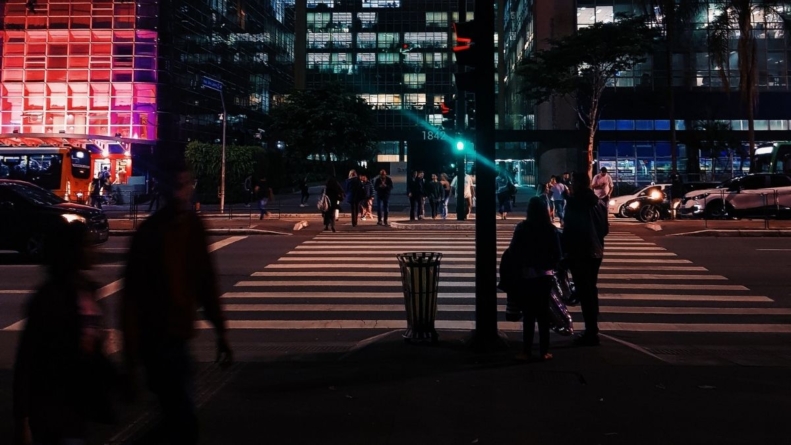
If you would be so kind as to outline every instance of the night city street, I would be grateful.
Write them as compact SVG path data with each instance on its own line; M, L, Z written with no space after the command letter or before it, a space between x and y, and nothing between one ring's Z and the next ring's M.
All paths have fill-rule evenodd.
M322 232L315 224L289 235L213 236L210 241L221 280L222 299L238 364L223 372L213 366L214 336L203 330L193 347L199 366L198 382L203 443L256 443L268 436L281 443L405 443L515 443L530 439L541 443L557 436L584 443L743 443L781 437L788 429L777 420L788 406L789 384L785 376L791 366L791 297L783 280L789 265L790 238L669 236L630 222L613 221L599 283L604 341L600 348L572 348L568 337L552 335L553 363L524 365L512 361L513 352L474 354L461 345L474 326L473 231L381 230L369 222L353 230L342 218L339 233ZM396 253L414 250L443 251L437 326L441 336L439 346L407 345L399 337L406 326ZM10 370L23 302L41 277L40 266L22 263L16 254L0 254L1 394L10 394ZM157 443L155 404L145 397L127 410L129 425L97 428L96 434L109 443ZM92 274L103 286L113 327L127 237L115 236L98 248L99 263ZM507 419L519 413L539 425L560 415L584 429L559 436L553 430L510 428ZM429 410L435 422L421 419L418 431L393 426L410 409ZM520 346L520 324L501 321L499 328L508 335L511 352ZM498 253L508 244L513 223L498 225ZM295 426L308 421L323 432L296 434ZM733 422L759 422L765 426L749 431ZM578 306L571 309L577 330L583 328ZM460 410L465 400L482 405ZM672 425L676 427L655 431L650 425ZM583 415L580 410L597 410L597 415ZM502 314L505 297L497 298Z

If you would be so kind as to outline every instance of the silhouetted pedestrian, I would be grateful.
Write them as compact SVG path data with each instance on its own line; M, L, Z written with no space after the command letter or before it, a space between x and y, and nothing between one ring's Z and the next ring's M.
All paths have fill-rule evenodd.
M532 197L528 203L526 220L517 225L509 249L518 263L519 277L519 285L515 287L520 294L517 299L520 303L524 317L523 324L523 352L516 358L524 360L530 359L536 321L538 323L539 339L539 360L548 360L553 357L549 352L549 305L554 273L561 259L560 239L556 228L551 222L545 201L538 197Z
M344 192L343 188L335 177L329 177L325 187L325 192L330 200L330 205L328 210L324 212L324 230L328 230L331 228L332 232L336 232L335 225L335 216L340 206L340 202L344 200Z
M389 225L388 219L389 217L389 201L394 184L391 178L387 174L386 170L382 169L374 182L374 187L377 204L377 213L378 225Z
M149 205L148 210L149 214L152 210L158 210L159 208L160 193L159 189L158 182L153 176L150 181L149 200Z
M604 251L604 239L609 230L606 202L599 198L590 187L590 180L586 172L574 172L571 181L571 190L567 196L563 230L561 238L566 261L574 280L576 297L580 299L585 326L584 334L575 338L574 344L585 346L594 346L599 344L598 330L598 321L599 311L597 281Z
M301 200L300 207L305 207L309 199L309 189L307 183L307 176L303 176L298 180L298 184L301 194Z
M14 371L13 396L16 444L84 444L87 420L113 421L107 392L114 378L112 366L104 354L105 331L102 311L97 301L97 286L84 272L90 268L92 255L87 244L88 228L83 224L62 222L48 238L45 247L45 259L47 266L47 276L44 283L30 299L26 308L27 322L19 340Z
M161 190L166 200L165 206L145 221L132 238L125 276L125 287L121 303L121 322L124 335L126 365L131 377L138 360L142 361L150 388L158 396L170 442L174 444L197 444L198 428L193 381L193 365L189 350L189 341L193 337L197 308L202 307L204 316L211 322L217 332L217 362L224 365L232 362L232 352L226 336L226 323L220 305L216 275L208 249L206 231L200 217L190 210L193 180L183 163L175 163L161 179Z

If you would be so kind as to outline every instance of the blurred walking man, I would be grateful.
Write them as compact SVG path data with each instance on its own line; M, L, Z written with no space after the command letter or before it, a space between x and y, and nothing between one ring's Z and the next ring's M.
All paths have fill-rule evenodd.
M132 239L125 276L125 288L121 305L121 316L127 366L131 377L138 359L142 361L150 388L158 396L162 409L166 429L171 444L197 444L198 428L194 394L192 360L189 351L189 341L194 335L195 312L200 307L217 332L217 361L223 365L232 363L232 353L226 337L226 323L220 307L216 276L208 249L206 232L200 217L190 210L190 202L193 192L193 180L183 163L178 163L161 175L160 190L166 199L166 205L143 223Z

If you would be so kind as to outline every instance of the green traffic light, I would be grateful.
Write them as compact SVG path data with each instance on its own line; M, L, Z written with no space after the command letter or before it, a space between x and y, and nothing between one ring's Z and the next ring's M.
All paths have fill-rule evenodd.
M456 146L457 150L462 151L464 150L465 146L464 142L462 141L457 141Z

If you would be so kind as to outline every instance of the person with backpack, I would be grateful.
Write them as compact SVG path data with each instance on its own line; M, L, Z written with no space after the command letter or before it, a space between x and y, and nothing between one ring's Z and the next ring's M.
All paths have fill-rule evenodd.
M335 213L339 208L340 202L344 200L344 192L343 188L335 177L331 175L326 182L324 193L329 201L329 207L323 212L324 230L327 230L331 228L332 232L336 232L335 225Z
M97 174L97 175L91 182L89 186L89 196L91 201L90 205L99 209L102 209L102 183L101 174Z
M523 313L523 352L516 357L520 360L530 360L536 321L538 325L539 339L539 360L545 361L554 358L549 352L549 307L554 273L560 262L562 254L558 231L550 219L546 203L539 197L532 197L528 203L526 220L518 224L508 249L513 257L517 285L510 287L517 293L516 300Z

